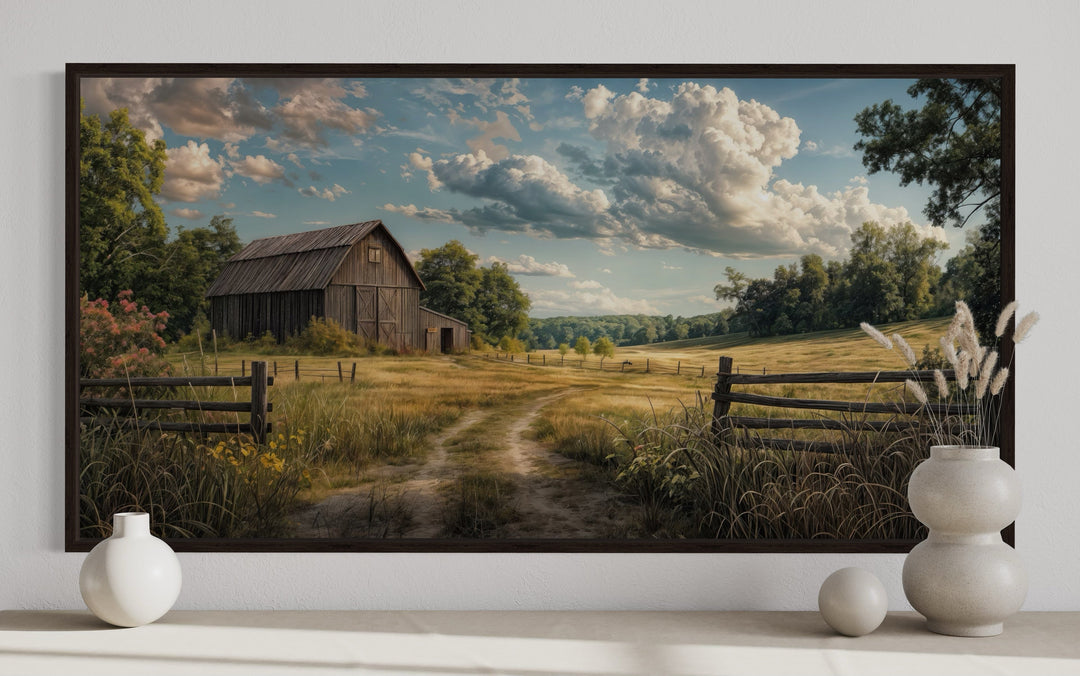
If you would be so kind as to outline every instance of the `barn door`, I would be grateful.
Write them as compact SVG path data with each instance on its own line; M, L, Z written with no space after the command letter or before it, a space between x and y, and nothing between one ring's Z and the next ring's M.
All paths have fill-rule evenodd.
M378 331L379 341L389 346L398 347L397 341L400 321L400 289L379 287L377 291L378 305L376 313L378 325Z
M376 287L356 286L356 314L357 320L356 333L363 338L373 341L377 340Z

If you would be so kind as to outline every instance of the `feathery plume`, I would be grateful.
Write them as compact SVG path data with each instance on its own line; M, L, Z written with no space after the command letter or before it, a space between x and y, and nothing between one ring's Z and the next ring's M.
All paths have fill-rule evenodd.
M888 338L880 331L868 323L865 322L860 323L860 328L869 336L881 345L887 349L893 349L893 345Z
M914 366L918 360L912 348L900 334L895 333L891 336L893 341L899 348L901 354L909 366Z
M1013 336L1013 343L1021 343L1027 336L1031 329L1039 320L1039 313L1032 311L1023 317L1017 324Z
M906 389L912 393L919 402L924 405L928 403L928 397L923 387L917 382L908 378L905 382Z
M967 389L969 382L969 367L971 359L971 355L966 352L962 352L959 358L959 362L956 374L958 388L962 391Z
M948 361L955 369L958 363L958 358L953 340L950 340L948 335L941 337L939 341L942 349L943 354Z
M982 399L985 395L990 385L991 375L998 360L998 353L995 349L987 356L980 369L978 381L976 385L976 399Z
M986 353L986 348L982 346L978 346L973 353L971 360L969 363L969 377L973 378L978 376L980 368Z
M1004 367L998 371L991 382L990 387L990 393L995 396L999 394L1003 388L1009 376L1009 368Z
M938 399L941 400L947 399L949 392L949 388L947 380L944 374L940 369L936 369L934 372L935 383L938 391Z
M1007 305L1002 311L998 318L995 329L995 337L999 338L1003 336L1007 327L1009 320L1011 319L1018 307L1018 302L1014 300Z
M955 301L955 316L961 326L974 326L974 320L973 315L968 305L962 300Z

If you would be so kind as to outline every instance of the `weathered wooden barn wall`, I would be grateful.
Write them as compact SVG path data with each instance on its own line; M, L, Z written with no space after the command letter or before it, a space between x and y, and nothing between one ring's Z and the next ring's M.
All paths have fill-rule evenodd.
M419 315L423 338L422 349L431 352L460 352L467 351L470 346L470 333L466 323L420 306Z
M280 341L289 336L298 334L307 326L312 316L319 317L325 316L322 291L293 291L291 292L238 294L211 298L211 326L221 335L226 335L235 339L243 339L250 335L258 338L270 330Z

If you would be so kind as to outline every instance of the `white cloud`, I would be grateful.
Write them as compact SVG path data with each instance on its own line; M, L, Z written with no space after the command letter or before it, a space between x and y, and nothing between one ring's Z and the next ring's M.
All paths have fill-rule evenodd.
M252 216L260 218L270 219L277 218L276 214L270 213L255 210L251 212Z
M412 204L404 205L396 205L389 203L385 203L380 209L394 213L398 213L408 217L423 221L451 223L455 222L455 218L454 214L448 211L426 207L421 209Z
M307 221L303 221L303 225L330 225L330 221L320 220L311 220Z
M648 78L640 78L635 88L639 92L643 94L648 93L650 87Z
M224 150L227 156L232 159L239 159L240 156L238 146L237 144L233 143L226 142L224 145Z
M661 315L660 309L645 299L631 299L618 296L609 288L593 280L569 282L565 290L527 290L534 312L553 315L563 314L574 315L635 314Z
M602 272L608 274L612 274L612 271L608 268L601 268L597 271Z
M812 140L807 139L803 144L803 150L811 153L817 151L819 147L818 143Z
M348 194L351 192L338 184L335 184L331 187L320 190L312 185L307 188L299 188L298 191L301 195L308 197L314 197L327 200L333 202L338 197L344 194Z
M169 201L194 202L204 199L214 199L220 195L224 179L222 168L210 155L208 143L199 144L190 140L185 145L167 149L167 157L164 181L161 193L162 197Z
M565 99L573 101L581 100L584 95L584 89L577 85L572 85L569 90L567 94L565 95Z
M303 168L303 164L299 158L295 153L290 152L285 158L299 168Z
M170 209L170 213L184 219L193 220L203 219L204 215L199 209L185 208L178 208Z
M682 266L678 266L670 265L667 263L662 261L661 267L665 270L674 271L683 270Z
M571 278L575 277L567 265L555 261L544 263L537 261L534 257L523 254L514 259L508 260L493 256L487 259L488 263L498 262L506 265L508 272L521 275L532 276L547 276Z
M853 149L849 147L836 144L828 147L821 142L807 139L802 145L802 150L808 153L833 157L853 157L854 153Z
M253 156L248 155L242 161L230 161L230 165L237 174L251 179L260 185L265 184L284 177L285 173L285 168L273 160L261 155Z
M868 185L869 182L867 177L861 175L859 176L855 176L849 179L849 184L856 185Z

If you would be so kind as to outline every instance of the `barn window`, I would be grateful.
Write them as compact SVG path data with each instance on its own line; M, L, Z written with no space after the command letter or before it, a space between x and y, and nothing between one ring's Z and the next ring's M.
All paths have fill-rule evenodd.
M377 247L370 247L368 250L368 259L370 263L381 263L381 248Z

